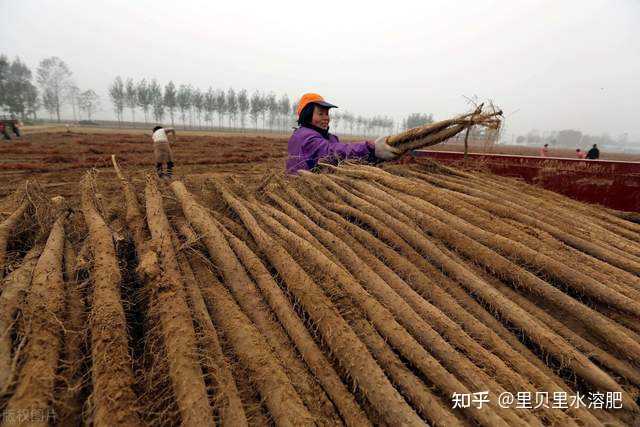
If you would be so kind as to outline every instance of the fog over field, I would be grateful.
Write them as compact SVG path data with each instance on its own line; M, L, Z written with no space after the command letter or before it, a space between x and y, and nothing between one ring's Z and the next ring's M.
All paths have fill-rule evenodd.
M640 41L640 4L637 0L497 1L456 1L389 2L384 6L367 2L324 1L320 2L252 2L240 0L224 2L147 0L98 2L94 1L2 0L0 7L0 51L12 59L18 55L34 72L43 57L58 56L68 64L79 87L94 89L102 98L102 108L96 118L114 117L106 89L116 76L156 79L163 85L170 80L203 88L209 87L272 91L295 98L308 91L318 92L344 109L368 116L388 115L398 120L414 112L432 113L438 119L468 110L466 96L493 100L506 111L507 123L506 136L537 130L575 129L592 134L608 133L614 139L627 132L630 140L640 140Z

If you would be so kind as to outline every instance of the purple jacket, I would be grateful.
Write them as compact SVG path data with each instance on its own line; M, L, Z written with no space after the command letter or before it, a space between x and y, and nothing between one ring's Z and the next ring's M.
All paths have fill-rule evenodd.
M300 170L309 170L317 166L320 160L332 163L336 163L339 160L354 159L374 159L374 152L365 141L354 143L341 143L336 135L330 134L327 139L316 130L305 127L300 127L293 132L288 142L288 158L286 162L287 174L296 174Z

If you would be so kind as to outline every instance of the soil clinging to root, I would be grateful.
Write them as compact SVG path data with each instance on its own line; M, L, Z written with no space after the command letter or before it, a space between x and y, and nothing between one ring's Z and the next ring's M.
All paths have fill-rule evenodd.
M114 162L120 193L100 194L103 176L87 173L78 185L79 203L52 197L37 186L26 185L3 200L0 220L0 413L31 413L27 424L164 425L405 425L464 426L629 425L640 418L640 232L635 217L584 204L505 178L429 164L377 167L348 164L294 177L266 174L260 182L243 183L243 175L202 174L165 181L152 178L132 180ZM510 405L498 399L507 393L514 397ZM483 391L488 393L481 409L476 404Z

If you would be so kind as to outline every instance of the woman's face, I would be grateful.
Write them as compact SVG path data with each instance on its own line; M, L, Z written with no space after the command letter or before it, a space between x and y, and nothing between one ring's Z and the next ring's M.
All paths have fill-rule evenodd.
M312 117L312 125L322 129L328 129L330 120L329 113L329 109L321 106L315 105Z

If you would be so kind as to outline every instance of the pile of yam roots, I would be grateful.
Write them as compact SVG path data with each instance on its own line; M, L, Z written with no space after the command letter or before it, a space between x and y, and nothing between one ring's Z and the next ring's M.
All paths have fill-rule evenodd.
M21 413L33 425L236 425L417 425L452 426L631 425L639 416L640 342L640 226L613 211L591 206L509 179L430 164L377 167L345 164L322 174L303 173L295 179L272 175L251 190L238 177L213 175L205 180L161 181L150 175L132 182L117 168L122 191L108 198L100 196L100 179L88 172L79 185L79 203L53 199L32 184L1 203L0 265L3 276L0 291L0 410L7 425ZM549 404L536 408L500 407L497 397L503 393L616 394L620 408L601 409L586 403L557 408ZM480 407L454 404L453 395L488 392L489 402ZM39 413L51 414L45 421L29 419Z

